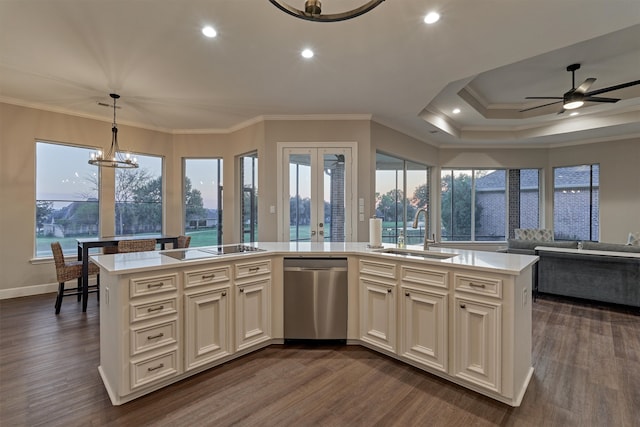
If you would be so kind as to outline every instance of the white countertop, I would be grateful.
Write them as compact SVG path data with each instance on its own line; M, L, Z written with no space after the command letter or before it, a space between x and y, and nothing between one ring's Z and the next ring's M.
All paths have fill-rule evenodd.
M402 260L427 264L490 271L503 274L518 275L526 268L538 261L538 256L513 254L485 251L467 250L439 247L430 247L429 252L456 255L446 259L425 259L411 256L390 254L382 254L368 247L367 243L321 243L299 242L258 242L245 245L261 248L265 251L220 255L208 255L203 252L203 258L180 260L161 254L164 252L179 251L183 249L162 251L140 252L106 255L92 255L90 259L110 274L123 274L171 268L176 267L200 265L209 263L233 261L243 258L249 259L254 257L276 255L292 257L299 256L312 256L333 257L353 255L366 255L395 261ZM422 250L422 246L414 245L407 245L407 249L414 250ZM217 248L215 246L201 248L193 247L188 249L193 250ZM384 248L397 248L392 244L384 244Z

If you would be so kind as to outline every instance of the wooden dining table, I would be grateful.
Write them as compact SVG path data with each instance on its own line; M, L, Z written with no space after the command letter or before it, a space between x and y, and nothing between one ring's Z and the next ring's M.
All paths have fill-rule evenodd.
M161 245L161 249L165 249L165 244L171 243L175 249L178 244L178 236L170 235L138 235L108 236L89 238L78 238L77 241L78 246L77 250L78 256L78 260L82 260L82 274L80 286L82 286L82 311L86 312L88 300L89 250L92 248L100 248L113 246L117 246L119 241L128 240L155 239L157 243Z

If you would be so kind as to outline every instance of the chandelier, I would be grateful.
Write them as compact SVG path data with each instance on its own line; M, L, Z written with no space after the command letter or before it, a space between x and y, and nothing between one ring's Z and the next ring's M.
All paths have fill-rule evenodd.
M91 157L88 163L94 165L102 167L121 168L138 168L139 166L136 158L131 156L128 152L123 154L119 148L117 135L118 131L116 121L116 101L121 97L117 94L113 93L109 95L113 100L113 111L112 138L111 145L108 150L91 153Z
M370 11L382 3L385 0L371 0L366 2L362 5L351 10L343 12L330 14L322 14L322 5L320 0L306 0L304 4L304 10L297 9L280 0L268 0L274 5L284 12L295 17L305 20L320 22L333 22L346 20L357 17Z

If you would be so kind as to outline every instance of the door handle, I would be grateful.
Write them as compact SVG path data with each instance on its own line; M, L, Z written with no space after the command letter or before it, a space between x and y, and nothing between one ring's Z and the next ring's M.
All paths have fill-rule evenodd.
M315 236L316 235L316 231L314 230L311 231L311 236Z
M321 236L325 235L324 234L324 233L321 229L319 232L320 237Z

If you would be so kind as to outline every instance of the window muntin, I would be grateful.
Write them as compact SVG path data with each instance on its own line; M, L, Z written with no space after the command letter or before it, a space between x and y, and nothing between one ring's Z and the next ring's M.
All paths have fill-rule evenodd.
M443 169L441 173L441 237L443 241L504 241L507 227L507 177L506 170L467 169L463 170Z
M599 164L594 164L554 168L554 238L558 240L584 240L597 241L599 234Z
M99 233L99 169L91 165L87 161L93 149L46 142L36 142L36 207L35 230L35 257L52 257L50 243L59 240L65 254L73 255L77 254L77 237L97 237Z
M252 153L240 157L240 171L242 196L241 201L241 211L242 215L241 228L241 242L253 242L258 241L258 170L258 160L257 153Z
M400 231L404 232L406 244L419 244L423 242L425 232L429 232L428 228L430 223L429 218L420 217L417 230L412 228L413 218L418 209L429 204L429 167L419 163L409 161L377 152L376 157L376 176L375 181L376 203L376 216L383 219L383 232L382 241L388 243L396 243Z
M163 187L162 164L163 160L161 157L137 154L139 169L115 169L115 235L138 235L157 234L163 232Z
M222 159L212 158L185 158L184 163L184 202L185 234L191 236L190 246L198 247L222 244L222 219L223 163Z

